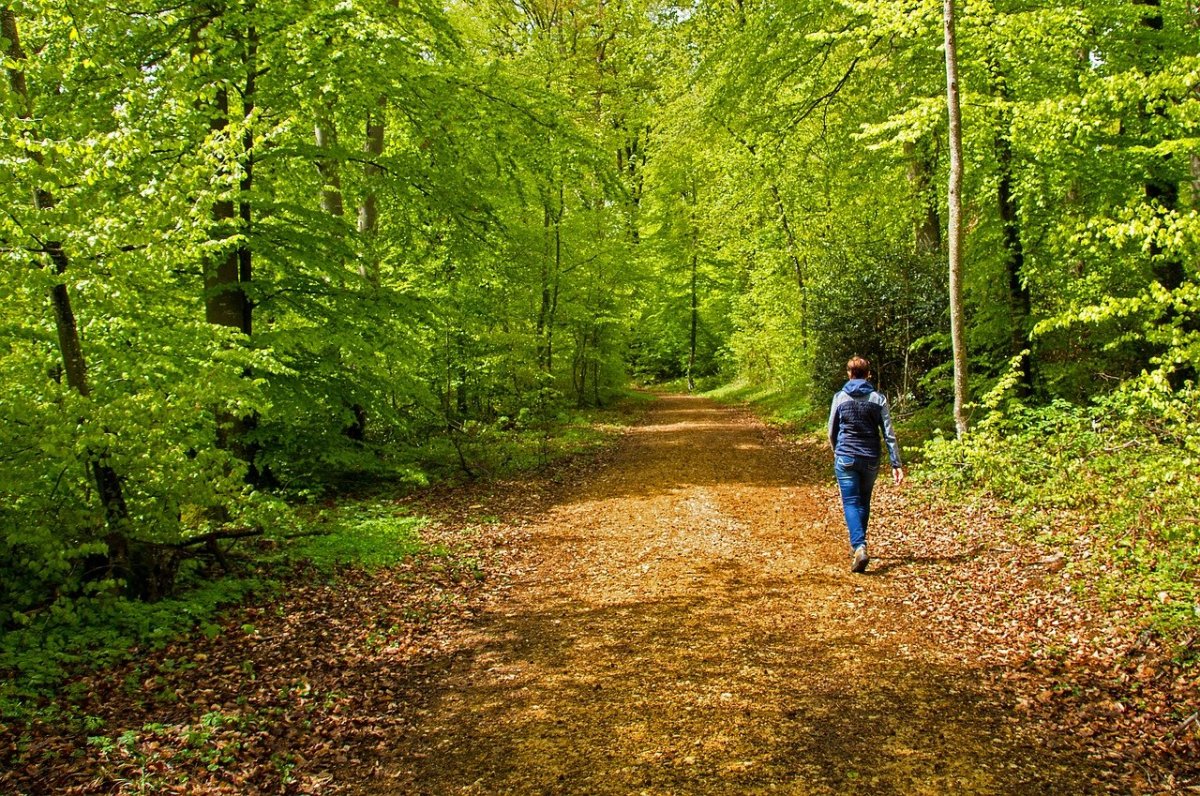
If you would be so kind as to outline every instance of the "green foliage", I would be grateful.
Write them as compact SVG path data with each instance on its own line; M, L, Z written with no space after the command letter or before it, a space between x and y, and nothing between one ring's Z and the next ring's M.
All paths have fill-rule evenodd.
M189 591L179 597L152 603L112 596L71 599L63 598L0 635L0 670L6 673L0 692L0 716L24 716L37 698L59 686L72 672L84 667L108 665L128 658L138 647L162 645L207 623L221 607L240 602L252 593L261 593L270 585L258 578L226 578L198 583Z
M86 742L105 760L136 768L137 779L126 780L125 784L136 787L138 793L155 792L187 782L187 775L173 770L197 762L209 771L220 771L236 761L246 742L245 737L269 725L271 717L258 711L246 710L230 713L213 710L203 714L194 722L176 724L148 723L137 729L129 729L115 735L89 735ZM287 783L287 773L294 764L285 753L278 762Z
M1195 148L1200 125L1200 95L1196 95L1195 11L1180 3L1144 4L1114 1L1036 8L1004 2L967 3L959 21L966 160L966 298L972 391L989 395L974 408L980 427L962 443L942 439L927 446L932 476L949 490L989 490L1040 528L1058 529L1086 565L1109 570L1111 599L1135 599L1163 625L1196 624L1197 482L1194 382L1199 353ZM778 416L818 415L851 353L869 357L907 441L945 429L951 377L943 239L945 92L938 5L873 1L833 4L799 3L782 15L772 3L702 4L670 30L687 54L678 82L663 80L669 113L655 144L649 200L662 279L634 354L644 373L675 378L686 343L680 274L690 252L698 251L715 277L706 282L703 302L725 313L711 358L729 384L717 396L751 402Z
M391 566L424 549L418 532L426 522L423 518L397 515L395 506L389 503L349 503L330 515L323 516L315 525L321 532L289 544L286 553L288 557L310 562L319 569L328 571L340 566L352 565L370 569Z
M213 576L199 559L185 559L177 576L179 595L154 602L128 599L113 592L111 581L86 581L76 592L67 592L62 574L52 571L44 577L59 589L55 601L11 612L9 624L0 635L0 669L6 676L0 691L0 716L28 717L32 705L82 667L116 663L136 654L138 649L164 644L194 632L211 639L224 632L216 617L222 608L284 588L297 569L334 575L345 567L372 569L397 565L409 556L425 553L444 554L422 542L419 532L427 520L402 514L393 498L345 498L328 508L297 506L270 521L280 531L237 558L237 564L254 568L254 576ZM465 452L473 471L499 475L547 465L596 448L614 425L624 422L624 410L588 412L561 411L539 424L494 427ZM461 469L453 450L425 451L423 466L446 477ZM13 601L21 599L22 584L28 593L32 560L12 562ZM394 482L370 484L374 492L393 494L405 485Z
M287 525L279 495L316 494L372 482L423 483L451 461L486 472L551 450L552 428L569 406L603 406L624 390L626 323L633 283L628 185L637 176L614 169L611 154L643 131L636 91L617 103L593 101L648 74L633 33L648 23L633 11L592 20L557 18L531 26L521 9L492 8L484 25L475 10L434 4L230 4L184 9L151 4L134 16L102 3L36 0L3 9L20 41L6 41L0 131L0 330L0 380L0 630L61 604L119 592L155 597L171 592L181 550L208 534L277 533ZM608 47L592 91L572 81Z
M1200 420L1196 389L1173 392L1161 377L1151 375L1134 381L1085 408L1059 401L1033 409L1016 403L991 413L963 442L941 439L927 445L928 477L959 494L983 489L1013 506L1031 531L1043 534L1063 546L1076 566L1107 572L1108 599L1136 602L1138 609L1166 630L1200 626L1200 584L1194 564L1200 554Z
M274 539L291 524L284 499L541 465L592 442L575 412L619 401L630 375L700 388L733 379L787 421L819 417L849 355L867 355L898 416L933 426L951 385L942 240L944 109L938 4L891 1L663 5L635 0L583 5L428 3L147 4L135 13L93 0L25 0L2 9L21 41L3 42L0 143L0 561L0 631L104 625L125 596L161 597L190 584L206 537L257 532ZM1054 473L1087 462L1079 477L1114 480L1133 459L1109 454L1095 423L1176 481L1140 484L1168 517L1176 499L1189 506L1187 467L1169 464L1170 439L1191 451L1184 388L1200 360L1200 220L1194 159L1200 132L1194 9L1182 3L1068 2L1046 8L988 0L965 6L960 28L967 162L966 292L973 387L1019 395L1027 408L989 416L976 439L1029 440L1021 466ZM972 453L970 473L1015 501L1068 501L1012 476L985 451ZM346 525L325 540L327 561L403 530L381 516ZM1157 429L1150 442L1097 416L1099 407ZM1116 506L1104 514L1123 527L1139 524ZM1146 537L1148 550L1176 532L1165 526Z

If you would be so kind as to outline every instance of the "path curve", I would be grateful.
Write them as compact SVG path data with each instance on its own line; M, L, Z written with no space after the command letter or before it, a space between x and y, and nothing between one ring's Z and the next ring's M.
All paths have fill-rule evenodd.
M1086 765L1046 732L1017 721L955 656L931 643L907 601L885 547L874 546L872 568L865 577L852 575L827 452L815 444L791 444L746 413L694 397L668 396L657 399L599 470L526 526L516 576L458 640L452 662L430 679L410 732L395 742L363 794L572 794L1077 793L1097 791Z

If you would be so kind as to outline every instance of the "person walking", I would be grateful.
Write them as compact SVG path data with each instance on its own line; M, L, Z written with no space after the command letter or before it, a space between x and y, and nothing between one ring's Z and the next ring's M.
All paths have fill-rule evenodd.
M869 562L866 540L872 492L878 473L881 454L880 434L886 444L895 484L902 484L905 475L886 399L869 381L871 375L869 361L855 355L847 363L847 383L833 397L828 424L828 438L834 453L834 471L839 486L852 555L851 572L864 573Z

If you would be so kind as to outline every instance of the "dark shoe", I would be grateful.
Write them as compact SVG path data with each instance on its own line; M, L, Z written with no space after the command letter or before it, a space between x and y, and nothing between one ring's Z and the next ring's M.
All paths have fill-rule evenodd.
M861 573L865 571L869 562L866 546L864 544L855 548L853 555L852 572L857 573Z

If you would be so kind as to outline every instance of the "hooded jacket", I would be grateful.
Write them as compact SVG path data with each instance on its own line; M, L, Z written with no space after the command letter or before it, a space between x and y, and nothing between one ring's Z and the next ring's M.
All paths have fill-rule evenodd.
M836 455L881 458L880 431L887 446L891 467L898 468L902 466L899 449L885 397L866 379L851 379L833 398L828 424L828 437Z

